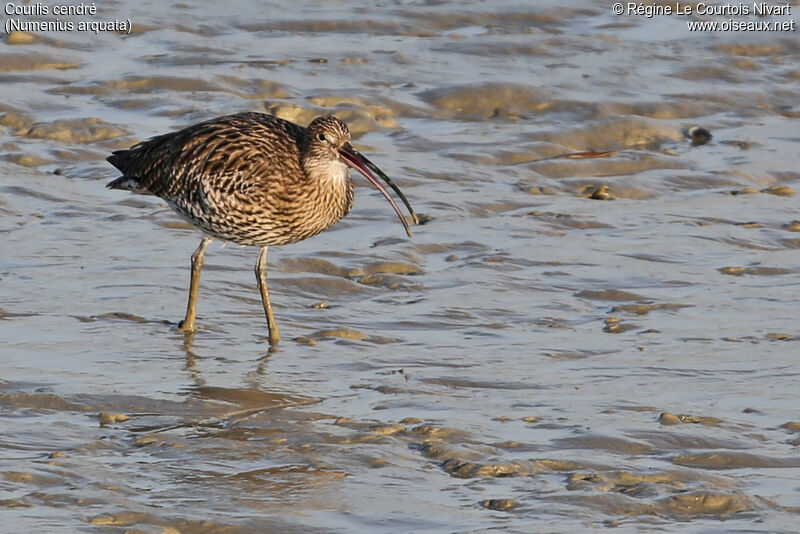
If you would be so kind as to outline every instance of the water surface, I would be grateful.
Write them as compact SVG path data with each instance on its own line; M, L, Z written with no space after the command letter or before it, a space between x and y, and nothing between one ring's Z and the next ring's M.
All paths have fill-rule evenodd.
M605 2L531 2L269 3L239 0L222 4L102 3L92 20L131 19L132 33L36 32L9 35L0 53L0 362L0 489L4 531L158 533L333 532L575 532L615 527L618 532L795 532L800 508L797 397L798 188L800 45L795 32L688 32L686 16L615 16ZM355 209L345 220L310 241L270 249L270 287L284 341L271 352L252 270L258 251L217 242L208 249L199 302L198 333L187 338L175 328L184 311L191 253L201 238L160 200L104 189L117 173L103 160L110 151L213 116L244 110L268 111L301 123L331 112L350 123L357 146L398 182L426 222L408 240L383 197L360 180ZM696 126L714 135L707 144L693 144L686 132Z

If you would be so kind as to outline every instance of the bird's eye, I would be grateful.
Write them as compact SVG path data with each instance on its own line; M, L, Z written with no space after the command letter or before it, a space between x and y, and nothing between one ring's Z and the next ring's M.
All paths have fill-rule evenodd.
M326 141L326 137L323 133L319 133L317 136L318 140L323 142Z

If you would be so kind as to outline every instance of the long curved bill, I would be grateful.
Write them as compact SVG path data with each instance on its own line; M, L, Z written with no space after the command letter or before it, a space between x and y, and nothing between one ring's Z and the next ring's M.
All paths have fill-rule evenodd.
M364 156L352 147L351 143L345 143L338 148L338 152L347 164L351 167L357 170L375 186L391 204L398 216L408 236L411 237L411 232L406 220L399 208L382 184L378 181L373 172L384 180L400 198L408 209L411 217L414 223L418 224L419 220L405 196L397 186L376 166Z

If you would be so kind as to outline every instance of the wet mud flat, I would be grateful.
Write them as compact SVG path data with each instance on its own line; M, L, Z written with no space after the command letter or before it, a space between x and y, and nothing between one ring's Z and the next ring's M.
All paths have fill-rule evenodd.
M683 17L616 17L602 3L385 5L343 15L340 6L282 6L278 10L243 1L214 6L105 6L103 16L133 20L133 32L91 38L76 32L10 34L0 45L0 363L0 505L8 532L232 533L261 532L535 532L539 531L794 532L800 508L797 395L798 208L798 41L783 33L687 33ZM116 174L103 158L111 151L209 117L244 110L271 112L300 123L331 112L349 123L357 145L398 183L425 220L408 240L381 196L360 182L352 215L313 240L270 250L270 287L284 341L270 351L252 269L258 251L229 244L209 246L201 285L197 334L187 337L175 328L185 308L189 258L200 236L159 200L105 190Z

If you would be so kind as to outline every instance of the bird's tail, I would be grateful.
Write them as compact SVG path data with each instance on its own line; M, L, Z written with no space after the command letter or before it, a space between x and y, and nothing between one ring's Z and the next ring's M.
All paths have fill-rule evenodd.
M107 159L109 162L122 172L122 176L108 183L105 187L112 189L128 190L140 194L153 194L145 188L137 177L128 175L131 159L131 150L119 150L112 153Z

